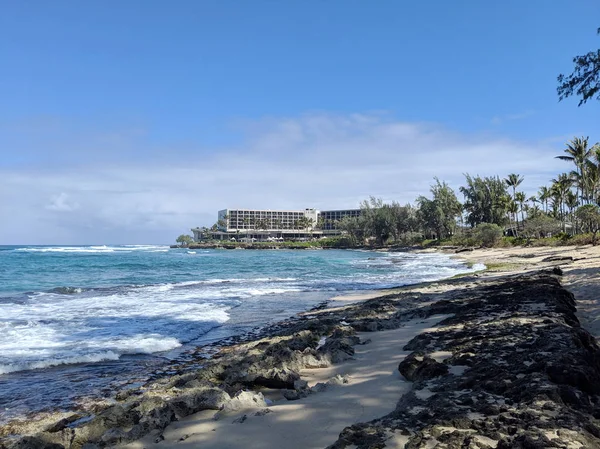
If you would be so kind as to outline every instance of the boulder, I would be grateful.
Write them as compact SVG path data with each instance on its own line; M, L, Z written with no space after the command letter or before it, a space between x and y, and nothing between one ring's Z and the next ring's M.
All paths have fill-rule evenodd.
M225 416L236 413L241 411L265 408L267 407L264 397L260 392L257 393L249 391L240 391L233 397L224 403L222 409L214 415L214 419L217 420L222 418Z
M449 368L446 364L441 363L426 355L420 355L412 353L401 362L398 367L399 372L408 380L413 381L427 380L447 374L449 373Z

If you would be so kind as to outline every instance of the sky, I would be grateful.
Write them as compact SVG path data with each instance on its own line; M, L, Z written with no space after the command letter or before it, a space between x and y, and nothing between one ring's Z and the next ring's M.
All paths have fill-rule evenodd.
M590 144L600 140L600 103L594 100L578 108L577 97L558 102L556 76L573 71L572 57L600 48L600 3L595 0L505 0L501 2L429 0L418 1L314 0L275 1L181 0L174 2L151 0L29 1L5 0L0 16L0 244L70 244L169 243L192 227L213 225L221 208L302 209L310 207L321 209L355 208L370 195L407 204L427 193L436 176L457 190L464 182L464 173L505 177L509 172L524 175L523 189L530 195L561 171L570 171L570 165L554 158L574 136L590 136Z

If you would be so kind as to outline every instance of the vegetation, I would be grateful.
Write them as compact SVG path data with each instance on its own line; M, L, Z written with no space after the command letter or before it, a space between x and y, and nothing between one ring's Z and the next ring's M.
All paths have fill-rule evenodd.
M436 183L431 187L432 200L422 196L416 200L419 207L417 212L418 222L426 235L430 236L434 235L439 239L447 238L451 236L455 233L457 225L457 218L461 217L462 207L453 190L444 182L440 182L438 178L434 178Z
M558 76L559 85L557 89L560 100L575 95L580 96L579 106L594 98L600 101L600 49L595 51L591 51L584 55L574 57L573 62L575 66L574 70L571 74L566 76L562 74ZM597 32L600 36L600 27Z
M582 229L586 232L592 233L592 244L595 245L596 241L597 234L600 229L600 208L596 205L588 204L580 207L576 212L576 217L580 220Z
M490 177L482 178L478 176L473 177L465 173L466 182L466 186L460 187L461 192L465 198L464 208L466 212L466 222L473 227L483 223L493 223L501 226L506 223L510 200L507 190L506 184L498 177Z
M181 235L176 238L176 242L183 246L188 246L188 245L193 243L194 241L192 236L184 234Z
M441 245L476 246L550 245L596 243L600 225L600 144L589 145L589 137L576 137L566 143L564 152L556 157L572 165L572 170L559 174L546 186L541 186L536 194L529 197L518 189L524 181L523 175L512 173L503 178L498 176L484 177L465 174L465 183L458 189L465 201L460 202L454 191L447 183L436 178L430 188L430 197L419 196L413 204L386 203L380 198L371 197L361 203L361 214L356 217L347 216L334 223L343 234L337 237L316 239L309 242L252 242L251 247L307 247L343 248L362 246L437 246ZM331 224L304 218L295 222L293 228L300 231L308 231ZM266 230L274 225L264 220L254 220L249 227L255 230ZM176 241L186 246L192 242L191 236L181 235ZM229 247L248 245L239 242L225 242ZM210 229L214 230L222 223L217 223Z

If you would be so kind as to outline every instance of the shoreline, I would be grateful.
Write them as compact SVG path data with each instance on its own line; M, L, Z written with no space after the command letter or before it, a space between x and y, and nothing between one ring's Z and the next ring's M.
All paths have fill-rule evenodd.
M71 412L83 412L94 408L96 403L109 404L116 394L120 395L136 386L149 384L155 380L166 377L182 370L197 369L206 359L221 348L267 336L275 332L280 324L293 319L295 314L304 312L313 307L321 308L325 306L335 292L324 290L320 292L302 293L303 297L311 298L315 300L303 300L298 296L288 306L284 306L273 315L254 326L247 326L243 329L232 328L228 329L229 323L214 328L201 336L165 353L160 353L126 356L122 358L127 360L128 371L120 373L121 360L102 362L90 364L89 370L86 363L69 365L58 365L25 372L21 382L18 372L8 374L5 385L11 389L6 391L5 402L6 406L0 427L14 423L44 419L51 420L53 416L63 416ZM36 390L36 395L20 403L16 386L31 384L37 380L41 387ZM69 388L69 379L78 378L79 384L84 386L82 394L60 394L65 388ZM43 378L45 372L51 373L54 369L58 375L51 374L56 380L46 387L38 380ZM87 394L85 375L92 383L97 377L100 387L96 387ZM45 388L58 392L47 401L43 401ZM101 379L111 377L101 375L107 370L114 374L110 380L106 382ZM337 282L341 288L352 288L352 286ZM363 258L380 255L364 253ZM140 370L135 368L136 360L140 360ZM350 292L370 291L372 290L346 290ZM10 403L13 397L17 397L16 404ZM234 325L240 320L231 319ZM146 359L156 361L151 364Z
M577 248L561 247L559 248L513 248L497 250L478 250L468 253L457 254L457 256L464 260L472 260L478 262L483 262L487 261L491 264L496 264L492 270L484 272L453 279L449 279L383 290L344 297L331 298L328 302L329 307L306 312L298 316L275 325L275 328L279 327L279 330L275 329L275 333L288 330L304 323L321 314L332 315L342 318L346 311L350 308L364 309L364 304L368 302L378 302L378 300L373 300L373 298L379 298L380 303L386 297L390 297L395 295L406 296L429 296L441 298L450 294L449 291L469 284L512 275L517 274L521 274L541 269L550 269L558 263L563 267L565 283L566 286L570 285L577 290L580 296L590 297L588 306L580 309L578 315L585 314L586 310L590 311L594 305L590 288L594 288L598 285L588 281L582 283L580 278L581 274L576 270L594 270L600 263L600 252L591 247ZM339 363L333 363L329 362L329 366L318 368L321 370L342 370L353 362L342 362L342 360L338 360ZM180 417L184 421L177 421L169 426L165 432L166 434L170 435L170 428L174 429L178 427L180 422L192 422L196 419L203 419L200 415L192 415L187 418ZM76 427L68 421L72 421L74 416L62 418L68 422L63 422L64 428L50 433L65 433L65 429L71 431ZM300 402L296 402L281 398L281 394L277 395L272 392L267 392L266 397L270 395L280 401L286 401L280 405L291 404L300 404ZM543 262L542 260L552 256L571 257L573 260L564 259L559 261L553 261ZM600 323L596 323L596 318L586 320L595 325L593 334L596 335L600 334ZM305 376L318 376L313 368L308 370L299 369L298 371ZM337 386L340 388L333 388L322 395L330 394L337 397L338 395L333 392L345 389L347 386ZM120 440L132 439L119 433L114 435L115 440L112 443L116 444ZM160 435L146 435L145 444L150 444L149 438L154 438L165 437L161 430ZM308 403L320 395L318 394L307 394L307 398L300 398ZM355 346L356 342L354 339L354 345L348 346L356 348L359 355L362 348L369 350L369 344L362 346ZM229 348L257 343L250 341L244 342L236 342ZM568 267L563 264L576 261L575 259L579 259L576 267ZM351 328L356 331L361 331L360 326L353 322ZM291 411L291 421L301 419ZM359 332L358 336L359 340L364 341L366 335ZM199 413L206 415L214 414L214 411L205 411ZM273 339L274 335L261 337L263 340ZM322 356L326 358L330 357L336 352L335 351ZM131 443L130 447L143 447L136 443ZM307 388L314 387L314 382L308 382ZM228 348L221 348L220 352L228 353ZM253 421L257 422L261 420L253 418L243 425ZM263 420L269 420L272 415L269 413ZM286 390L300 391L301 389L286 388ZM341 431L343 427L336 429L336 436ZM340 326L340 322L345 323L343 319L338 321L336 326ZM266 408L279 407L278 402L274 405ZM386 314L384 309L383 315L379 309L380 318ZM377 332L370 335L376 335L380 336L381 332ZM413 333L408 339L409 340L417 335ZM381 329L362 329L370 331L379 330ZM345 425L350 425L354 422L346 422ZM187 443L191 444L194 439L190 439ZM158 446L159 447L173 447L168 445ZM395 379L397 383L403 381L400 379ZM293 383L286 386L290 387L294 387ZM331 332L331 324L327 330ZM586 322L586 321L580 317L581 322ZM342 329L349 326L341 325ZM189 436L180 441L188 440ZM394 402L399 398L397 397L391 402ZM121 398L126 402L128 398ZM174 440L169 443L174 445ZM585 267L579 267L582 263ZM326 380L322 376L320 380ZM348 383L352 386L352 380ZM434 252L430 250L425 250L428 252ZM394 332L394 330L389 330L388 332ZM231 424L229 419L227 425ZM107 443L106 438L103 444ZM198 423L189 425L194 426ZM373 415L372 418L378 417ZM232 416L236 416L235 412ZM342 424L338 424L337 428ZM571 255L573 252L575 256Z

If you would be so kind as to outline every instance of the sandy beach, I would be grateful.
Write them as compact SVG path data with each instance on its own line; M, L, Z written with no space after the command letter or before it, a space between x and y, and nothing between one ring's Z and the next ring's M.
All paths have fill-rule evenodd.
M56 447L190 448L297 448L388 447L403 448L411 439L410 448L447 448L440 434L457 432L456 420L428 431L396 431L402 418L389 419L400 404L435 399L435 381L399 373L402 363L430 363L433 368L460 380L468 366L460 362L470 350L459 356L457 350L432 349L424 355L414 351L416 341L466 328L478 330L488 311L477 317L461 317L458 325L448 322L474 307L485 289L517 289L529 283L535 291L549 288L561 298L559 283L552 284L556 278L575 296L579 322L595 337L600 336L600 305L597 294L600 283L600 247L584 247L479 249L454 255L473 263L483 263L489 267L486 271L441 281L334 298L327 308L307 312L277 336L224 349L201 375L176 377L156 388L156 393L141 399L124 398L125 402L101 413L78 434L68 419L37 436L30 444L15 447L46 447L40 441L64 444ZM529 326L538 314L544 314L544 323L559 319L571 324L568 311L559 317L543 301L529 304L524 310L506 318L501 306L490 322L503 324L505 335L519 335L505 326ZM473 448L502 447L503 433L468 430L473 434ZM356 436L357 423L368 428L374 422L378 441L367 444L348 443ZM434 405L406 405L407 417L415 417ZM543 431L544 438L566 438L570 428ZM544 270L550 280L522 277ZM224 392L215 388L215 379L225 379L228 386ZM465 414L473 422L483 415L477 410ZM589 447L583 443L573 440L568 447ZM522 379L530 374L519 373L514 379ZM514 279L504 288L504 278ZM413 443L418 433L423 443ZM448 386L438 387L438 391L448 390ZM559 266L563 276L555 275ZM533 354L551 352L538 350ZM538 324L530 328L537 332Z
M280 447L299 448L326 447L336 439L341 429L356 422L368 421L388 413L394 406L400 396L410 389L410 384L397 371L398 364L409 352L395 350L405 345L418 333L433 326L445 316L435 316L425 320L415 320L396 330L390 330L373 333L359 333L358 337L371 342L358 348L352 360L327 368L304 370L300 372L310 388L340 376L349 382L329 387L324 391L296 401L289 401L280 396L273 395L273 403L268 409L271 413L261 414L259 409L246 409L219 419L214 419L215 412L202 412L175 423L162 434L165 440L155 443L156 436L152 435L124 447L132 448L154 447L161 448L177 447L186 448L233 448L250 447L263 449ZM243 423L235 422L241 416L247 416Z

